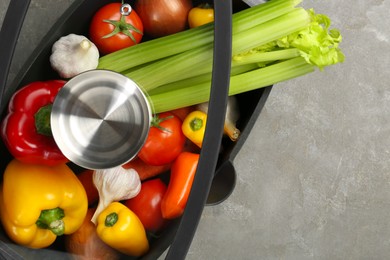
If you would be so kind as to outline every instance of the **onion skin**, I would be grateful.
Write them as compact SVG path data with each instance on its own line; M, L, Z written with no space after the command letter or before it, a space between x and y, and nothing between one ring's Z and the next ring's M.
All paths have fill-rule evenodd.
M134 8L137 13L141 19L144 27L144 33L153 38L156 38L176 33L185 30L188 26L188 22L187 18L190 10L193 6L191 0L137 0L135 3Z
M99 238L96 232L96 227L90 220L95 210L94 208L89 208L87 214L85 218L82 226L75 232L65 237L65 246L67 251L72 255L72 259L77 260L86 260L90 259L99 260L117 260L120 258L121 254L117 251L106 244Z

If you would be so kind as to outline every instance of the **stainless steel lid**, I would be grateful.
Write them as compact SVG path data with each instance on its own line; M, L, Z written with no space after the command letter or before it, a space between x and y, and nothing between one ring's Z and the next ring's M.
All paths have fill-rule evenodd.
M68 159L79 166L90 169L105 169L121 165L133 159L142 147L148 135L151 118L151 109L146 97L136 83L121 74L105 70L92 70L78 75L68 81L58 94L53 104L51 116L51 127L54 138L59 148Z

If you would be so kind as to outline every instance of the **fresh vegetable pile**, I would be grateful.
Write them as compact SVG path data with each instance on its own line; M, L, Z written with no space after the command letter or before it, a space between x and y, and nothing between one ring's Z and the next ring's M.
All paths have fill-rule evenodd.
M213 7L208 2L195 7L191 0L154 0L153 4L147 0L136 0L133 6L118 2L105 5L98 10L90 21L88 35L66 34L54 44L49 62L58 76L58 80L33 82L19 89L10 100L8 112L1 124L1 135L4 143L14 158L5 169L0 192L0 210L1 222L7 235L16 243L30 248L42 248L50 246L61 235L65 236L65 248L77 258L82 256L99 259L119 259L121 255L141 256L148 252L151 242L169 225L171 220L181 216L185 208L197 167L207 121L208 99L210 94L213 44ZM330 28L331 22L327 16L299 7L300 0L273 0L238 12L233 15L233 52L228 105L224 128L226 139L233 142L240 138L240 131L237 126L240 115L237 98L239 94L314 72L317 66L321 71L327 66L343 62L344 56L339 47L342 37L338 30ZM61 152L51 135L50 124L51 103L67 80L85 71L94 69L105 69L118 72L134 80L145 92L153 108L154 115L147 139L137 157L126 164L109 169L99 170L76 169Z

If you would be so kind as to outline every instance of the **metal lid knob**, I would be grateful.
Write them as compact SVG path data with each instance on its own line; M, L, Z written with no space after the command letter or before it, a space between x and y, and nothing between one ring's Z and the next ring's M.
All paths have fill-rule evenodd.
M118 73L105 70L92 70L78 75L67 82L58 94L53 104L51 116L51 126L54 139L62 152L72 162L82 167L90 169L104 169L121 165L133 159L142 147L148 135L152 115L150 106L145 95L135 82Z

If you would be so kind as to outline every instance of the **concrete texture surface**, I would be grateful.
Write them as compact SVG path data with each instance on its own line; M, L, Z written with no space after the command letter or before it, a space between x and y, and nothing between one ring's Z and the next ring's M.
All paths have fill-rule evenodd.
M304 0L302 6L330 15L334 27L339 28L344 38L341 46L346 56L345 63L295 79L275 85L264 108L244 146L234 161L238 176L237 185L232 195L220 205L206 207L186 259L387 259L390 255L390 118L390 20L389 16L390 0ZM65 10L72 0L32 0L16 52L11 73L11 78L60 14ZM10 0L0 0L0 22Z

